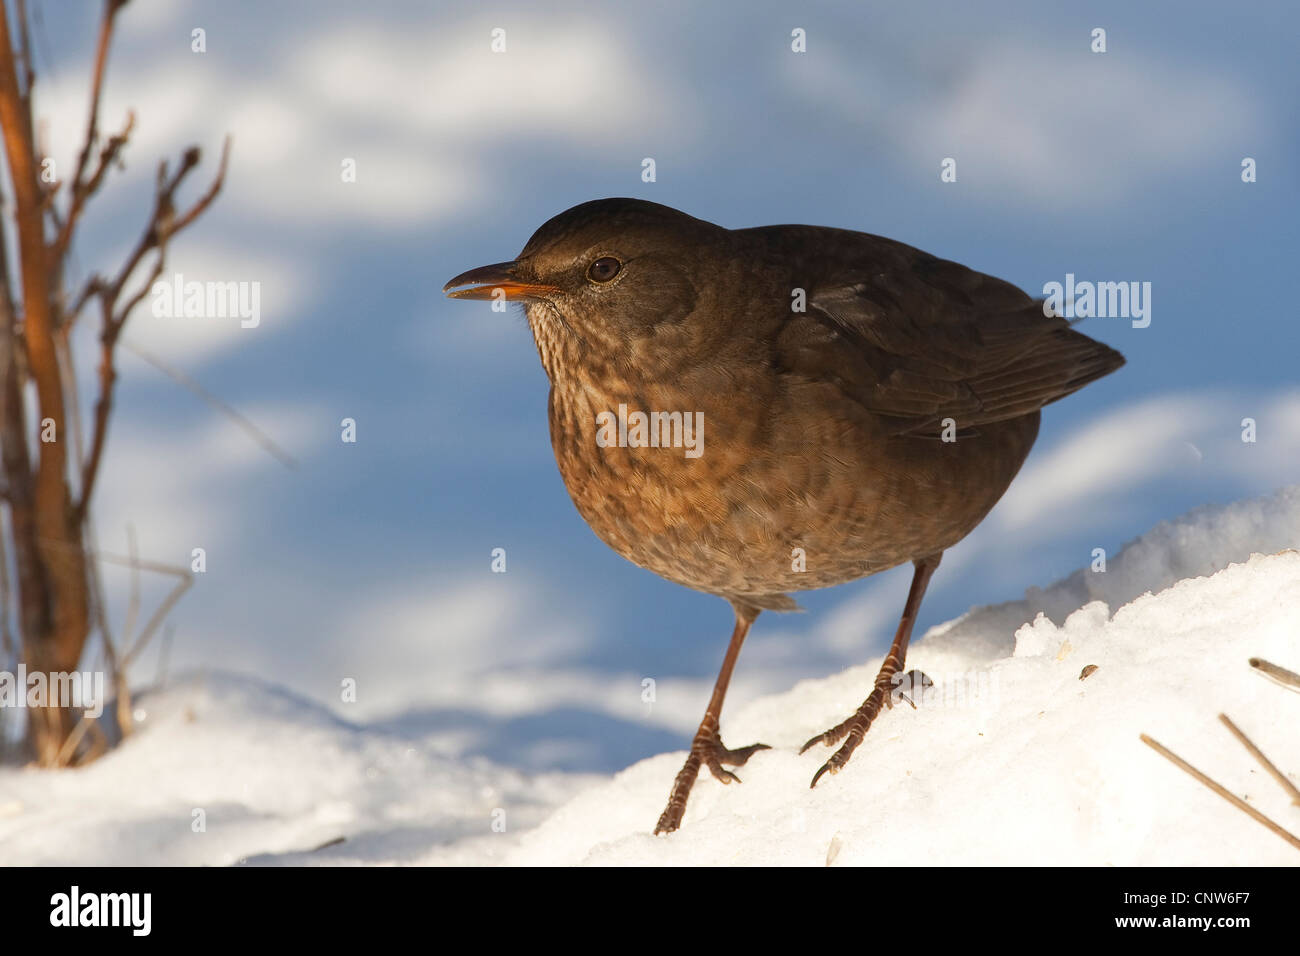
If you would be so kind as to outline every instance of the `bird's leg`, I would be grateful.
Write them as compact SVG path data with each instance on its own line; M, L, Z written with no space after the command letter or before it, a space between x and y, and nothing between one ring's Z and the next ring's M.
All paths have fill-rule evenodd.
M854 714L843 722L806 742L800 752L805 752L816 744L832 745L844 739L843 746L815 773L810 786L814 786L826 772L835 773L846 764L883 706L892 707L892 693L895 675L902 669L913 627L927 586L942 557L940 552L915 562L914 576L894 640L877 676L872 692Z
M719 718L733 668L746 635L759 610L751 607L733 605L736 613L735 627L708 706L691 746L690 754L675 779L667 806L655 826L655 834L675 831L680 826L689 795L702 765L707 767L723 784L741 779L721 765L741 766L757 751L770 748L764 744L755 744L735 750L724 748L719 735Z

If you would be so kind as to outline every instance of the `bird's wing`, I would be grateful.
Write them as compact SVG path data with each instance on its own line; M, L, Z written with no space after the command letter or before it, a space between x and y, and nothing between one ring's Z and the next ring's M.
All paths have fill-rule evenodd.
M796 348L818 352L807 357L826 362L830 350L838 353L825 367L851 397L882 417L893 434L935 435L946 418L964 430L1029 414L1120 367L1125 361L1117 351L1074 330L1064 318L1044 315L1042 304L1011 284L890 240L861 236L872 241L866 258L834 269L811 288Z

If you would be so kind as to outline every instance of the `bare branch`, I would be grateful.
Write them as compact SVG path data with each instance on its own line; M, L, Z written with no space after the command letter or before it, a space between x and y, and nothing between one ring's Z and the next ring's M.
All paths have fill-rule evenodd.
M91 450L82 467L82 475L79 492L80 496L75 509L75 517L80 522L85 520L103 452L116 375L113 359L114 336L112 329L110 306L104 305L104 330L101 338L100 389L95 409L94 427Z
M101 20L92 79L91 97L86 132L71 186L74 196L81 186L86 168L98 137L98 118L100 98L116 14L127 0L106 0Z
M85 283L74 301L74 305L65 315L62 328L67 329L73 326L78 316L86 304L91 298L102 294L105 287L103 277L93 274Z
M183 154L181 163L174 177L167 179L165 163L160 165L154 213L142 237L106 294L110 294L114 302L121 296L125 285L145 255L156 249L159 255L150 279L113 317L114 324L120 328L133 308L146 296L163 269L166 245L169 239L190 225L208 208L223 186L227 168L231 141L228 136L224 142L217 174L204 195L180 217L176 217L174 198L177 189L188 173L198 165L201 155L199 147L191 147Z
M218 169L218 173L208 190L199 200L170 227L169 234L173 235L180 232L194 222L213 202L223 186L226 175L231 144L231 140L228 135L223 142L222 153ZM196 165L198 160L198 152L197 147L192 147Z
M67 404L70 410L73 442L74 469L81 470L85 455L80 397L73 353L70 344L70 327L66 325L58 330L58 352L68 395ZM100 566L97 562L88 562L87 567L92 610L99 633L106 666L116 685L120 682L116 646L107 615L107 605ZM83 526L84 548L88 554L98 551L95 527L88 514Z
M24 538L14 559L20 562L24 654L31 663L56 670L73 668L80 657L89 623L88 598L80 530L74 522L68 485L66 442L40 442L34 476L24 475L22 484L31 486L24 502L11 508L16 522L15 538ZM11 356L11 362L26 357L25 367L35 386L39 420L50 419L60 430L65 424L64 398L56 349L56 316L45 232L46 222L29 113L20 90L7 12L0 6L0 125L14 201L23 308L22 354ZM33 725L40 763L55 759L64 736L61 712L38 707L46 724ZM11 407L1 428L14 432L14 443L6 439L5 445L26 443L19 423L13 423L13 376L6 383ZM6 472L11 480L9 491L12 506L15 490L12 483L20 451L6 447Z
M104 446L116 379L114 352L121 331L132 310L147 294L162 273L165 261L166 244L171 237L191 224L206 210L222 188L228 164L230 140L227 136L216 176L206 192L179 219L175 215L174 193L191 170L199 164L201 154L197 146L186 150L175 175L168 177L166 163L160 164L154 209L141 238L114 280L106 284L101 280L96 287L102 311L100 387L96 405L90 452L83 468L78 500L73 513L78 520L83 519L96 482ZM126 284L144 257L155 249L157 254L148 282L122 308L117 305Z
M127 143L134 127L135 115L133 111L128 111L125 123L121 131L108 139L99 155L95 169L88 180L81 181L82 170L77 171L78 179L71 184L71 197L66 218L62 219L57 236L51 248L51 260L60 264L70 244L77 224L87 202L98 191L111 167L119 161L121 152Z
M191 206L177 208L177 193L201 160L197 146L185 151L172 171L160 164L152 208L137 243L117 272L92 274L69 301L65 277L86 208L120 164L134 129L135 115L129 111L119 132L106 137L100 128L100 113L116 16L128 0L103 0L94 55L84 132L70 176L42 182L46 129L36 130L32 109L36 71L29 14L41 13L26 0L0 0L0 127L17 249L6 249L6 231L0 233L0 495L9 522L0 521L0 645L11 647L10 618L16 616L23 659L49 670L71 670L82 657L92 621L98 624L118 691L118 717L125 733L131 728L130 699L125 673L193 582L188 570L139 561L133 530L130 542L131 589L124 649L116 646L110 633L100 564L88 560L97 553L89 508L103 456L116 381L115 350L125 323L165 269L168 241L203 215L223 187L231 144L227 138L213 182ZM30 738L41 764L66 765L103 751L107 737L95 721L76 723L76 714L53 707L35 709L29 718ZM84 436L68 334L89 302L97 302L101 314L99 387L91 431ZM139 570L177 574L181 579L135 635L141 615ZM58 440L29 445L32 414L58 428ZM17 585L17 602L10 601L11 585ZM142 290L133 285L147 277Z

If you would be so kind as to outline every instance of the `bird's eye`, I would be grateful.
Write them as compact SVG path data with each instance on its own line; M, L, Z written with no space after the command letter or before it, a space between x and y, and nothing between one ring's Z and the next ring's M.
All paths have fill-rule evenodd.
M621 264L619 260L610 256L603 256L593 261L588 270L587 275L590 280L600 283L608 282L617 276L621 269Z

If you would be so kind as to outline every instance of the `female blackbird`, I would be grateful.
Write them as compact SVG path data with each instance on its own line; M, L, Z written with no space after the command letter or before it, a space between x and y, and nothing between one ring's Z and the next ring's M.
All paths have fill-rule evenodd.
M729 230L661 205L634 199L606 199L581 204L544 223L515 260L463 272L443 289L453 298L521 300L550 384L550 435L561 474L578 511L598 536L623 557L670 580L726 599L735 611L735 628L707 709L655 832L676 830L702 764L724 783L739 779L722 765L742 766L763 744L728 750L718 736L722 703L742 641L760 611L797 608L787 592L834 586L912 561L914 578L893 643L869 695L853 716L804 745L843 743L812 779L842 768L892 693L925 589L944 552L974 529L1004 493L1036 440L1041 408L1123 365L1120 353L1079 333L1019 288L887 238L839 229L795 225Z

